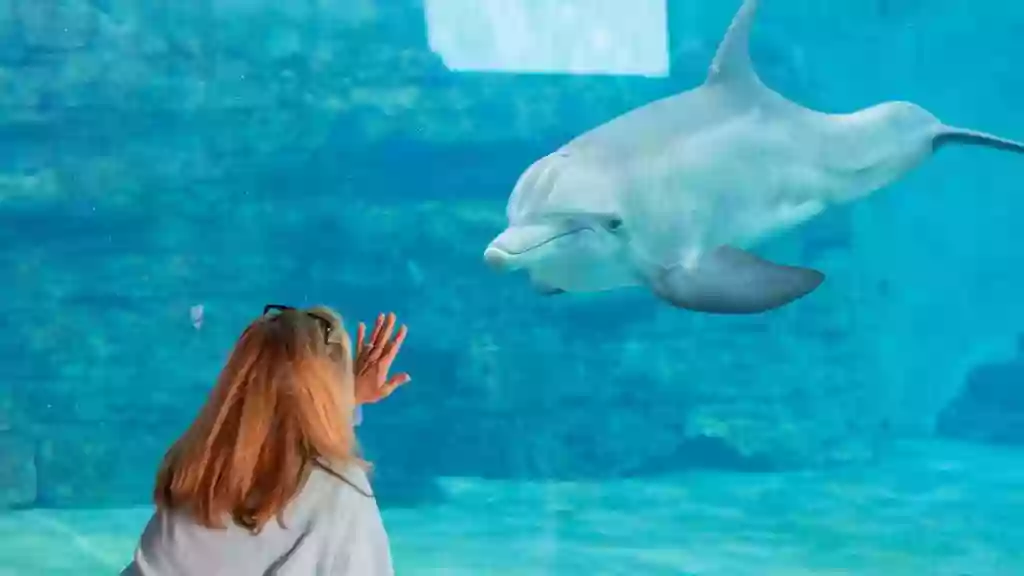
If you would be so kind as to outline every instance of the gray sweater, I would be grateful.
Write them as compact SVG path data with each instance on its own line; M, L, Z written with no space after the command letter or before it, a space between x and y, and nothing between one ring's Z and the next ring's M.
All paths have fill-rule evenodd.
M298 495L287 507L283 516L286 529L274 519L267 523L258 535L253 535L228 520L226 529L207 529L181 514L156 512L145 529L133 560L122 572L122 576L394 576L388 540L378 508L365 473L354 465L338 469L338 476L315 466Z

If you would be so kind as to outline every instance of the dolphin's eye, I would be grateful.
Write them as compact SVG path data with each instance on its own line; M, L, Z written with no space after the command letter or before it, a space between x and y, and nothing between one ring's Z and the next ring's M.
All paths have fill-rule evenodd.
M623 223L622 219L617 217L612 217L606 222L606 226L608 230L613 232L618 230L622 227Z

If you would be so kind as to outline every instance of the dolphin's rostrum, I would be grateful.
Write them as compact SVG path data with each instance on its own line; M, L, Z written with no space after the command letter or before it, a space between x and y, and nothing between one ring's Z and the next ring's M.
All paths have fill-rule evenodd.
M745 0L721 42L702 86L642 106L578 136L558 150L536 161L520 177L507 204L508 227L485 248L485 260L497 269L527 271L536 289L545 294L600 291L632 286L646 286L661 299L677 307L709 313L757 313L777 308L812 292L825 278L818 270L774 264L746 251L766 238L811 219L830 207L859 199L899 179L946 144L978 145L1024 154L1024 144L975 131L947 126L921 107L908 102L884 102L849 114L827 114L799 106L764 85L753 68L749 54L749 34L759 0Z

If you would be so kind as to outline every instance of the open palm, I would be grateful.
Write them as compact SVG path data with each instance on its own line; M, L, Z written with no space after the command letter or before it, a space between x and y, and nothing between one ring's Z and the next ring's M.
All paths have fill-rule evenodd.
M398 387L409 382L412 378L405 372L388 377L392 364L399 351L407 333L407 327L401 324L392 338L396 323L396 315L392 313L379 315L369 339L365 339L367 329L363 323L359 323L357 331L357 346L354 370L355 374L355 395L357 404L375 403L390 395Z

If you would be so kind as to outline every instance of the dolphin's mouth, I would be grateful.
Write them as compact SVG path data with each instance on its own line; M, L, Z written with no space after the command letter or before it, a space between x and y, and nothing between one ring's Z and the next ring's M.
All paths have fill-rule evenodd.
M523 256L561 239L589 229L589 226L581 226L552 234L552 228L547 226L512 227L506 230L492 241L484 251L484 260L493 267L499 269L509 269Z
M588 227L581 227L575 229L563 232L555 235L531 245L519 248L515 250L511 250L496 246L492 244L491 248L495 248L502 251L509 256L518 256L542 247L557 240L577 233L589 229Z

